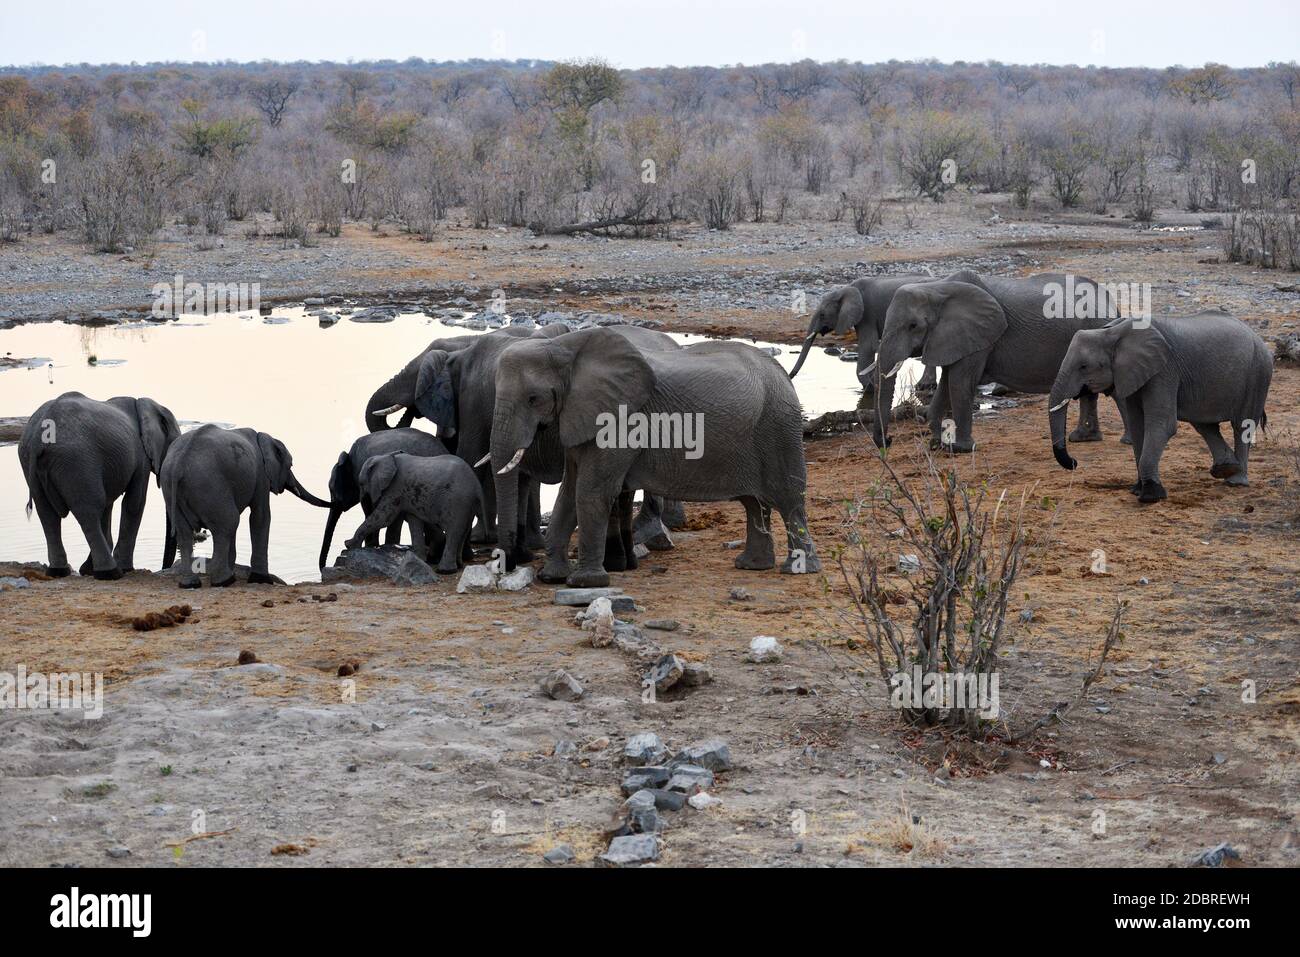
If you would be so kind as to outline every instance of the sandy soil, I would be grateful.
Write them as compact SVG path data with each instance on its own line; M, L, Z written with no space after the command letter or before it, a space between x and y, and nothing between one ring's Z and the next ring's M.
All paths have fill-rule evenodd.
M1116 596L1130 600L1124 641L1080 706L1025 746L973 745L902 728L863 648L850 648L834 623L844 590L828 560L840 536L843 499L880 477L876 453L860 433L809 444L811 531L828 559L826 574L803 577L737 571L725 543L743 537L743 511L736 503L691 506L692 530L676 534L678 547L615 579L641 606L634 620L676 618L679 632L646 631L663 648L710 664L715 682L641 702L641 662L614 647L593 648L543 584L518 594L456 596L453 580L414 590L386 585L246 586L181 593L167 577L138 573L117 584L70 578L0 591L5 640L0 670L103 671L107 684L104 718L90 722L51 712L0 713L0 864L363 865L452 863L543 866L542 853L568 842L582 864L596 859L621 801L622 745L631 734L654 730L671 749L713 737L727 740L736 764L714 788L720 807L667 814L662 865L1040 864L1185 865L1197 851L1229 841L1249 866L1299 864L1300 736L1296 435L1300 433L1300 370L1279 367L1269 402L1269 434L1252 455L1250 489L1233 489L1209 477L1206 449L1185 425L1163 460L1169 501L1143 508L1125 490L1134 471L1113 404L1101 403L1106 442L1073 448L1083 468L1066 474L1051 459L1043 397L1018 397L1019 405L977 423L978 454L951 459L963 476L1062 505L1051 546L1025 578L1002 668L1002 707L1023 725L1075 695L1101 641ZM1061 267L1112 279L1147 270L1245 315L1267 334L1296 321L1294 301L1272 295L1272 284L1291 278L1206 262L1205 236L1139 237L1093 223L1113 240L1031 245L1025 268ZM710 314L693 307L672 329L731 324L796 339L800 322L776 309ZM192 620L169 630L134 632L129 618L183 601L195 606ZM574 704L547 699L537 681L562 666L587 688ZM787 653L777 665L747 664L743 651L757 634L778 636ZM914 428L903 427L890 457L908 474ZM1110 576L1088 575L1093 549L1105 548ZM351 702L336 669L360 661ZM1002 238L977 240L961 255L992 256ZM185 843L196 810L210 836ZM494 253L479 250L476 268L486 282ZM1255 682L1257 702L1242 702L1242 680ZM847 258L821 267L828 277L853 265ZM236 665L245 648L263 663ZM918 259L938 248L894 251Z

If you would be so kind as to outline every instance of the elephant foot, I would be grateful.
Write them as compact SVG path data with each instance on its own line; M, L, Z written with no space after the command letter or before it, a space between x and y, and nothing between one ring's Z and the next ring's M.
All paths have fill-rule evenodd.
M70 576L73 570L68 566L52 566L47 568L46 574L52 578L61 578Z
M969 454L974 452L975 448L975 444L973 441L965 442L959 440L951 443L944 443L937 440L931 440L930 446L932 450L939 450L956 454Z
M625 551L625 571L631 571L639 568L639 561L633 551Z
M685 527L687 520L683 504L679 501L665 499L660 514L661 520L669 529L680 530Z
M785 574L805 574L821 572L822 567L819 557L815 554L806 554L797 559L793 555L781 564L780 573ZM796 570L796 564L800 567Z
M201 579L197 576L186 576L179 579L179 587L183 589L199 589L202 585Z
M82 576L90 576L93 571L93 557L89 557L78 567L78 574Z
M510 564L510 570L521 564L529 564L534 560L535 556L531 550L521 545L516 544L509 552L507 557Z
M566 580L568 586L578 588L608 587L610 580L609 575L603 568L598 570L586 569L578 569L569 574Z
M252 571L249 572L248 583L253 584L274 584L274 578L267 573Z
M570 573L570 569L567 561L562 561L558 563L552 563L549 559L537 576L543 583L558 584L566 582Z
M211 581L211 587L218 588L224 588L233 585L236 581L236 576L232 573L228 578L222 581Z
M453 564L449 567L440 564L435 567L435 572L440 575L455 575L459 570L458 565Z
M527 537L525 541L526 546L531 549L535 549L539 550L545 548L545 536L539 533L530 533Z
M1167 499L1167 492L1164 486L1157 480L1143 479L1140 483L1140 490L1138 494L1138 501L1143 504L1148 504Z
M345 540L344 545L345 549L352 549L356 548L361 544L361 540L357 538Z
M1244 471L1240 471L1226 479L1226 484L1230 486L1239 487L1245 487L1249 485L1247 476Z
M107 581L114 581L123 578L123 571L115 566L113 568L102 570L95 570L92 575L96 580Z
M1099 428L1094 428L1090 430L1085 430L1080 427L1072 431L1069 435L1069 441L1073 443L1084 442L1099 442L1103 441L1103 435Z
M1131 446L1133 443L1132 439L1128 432L1126 431L1120 440L1121 444Z
M892 437L888 436L881 436L873 434L872 436L872 440L877 449L888 449L892 443Z
M776 565L774 554L770 552L766 554L751 554L743 551L735 560L735 568L743 570L767 570L772 568Z
M1213 477L1221 479L1228 479L1240 473L1241 469L1239 464L1234 460L1214 464L1210 469L1210 473Z
M1131 494L1135 495L1139 495L1142 488L1142 484L1140 480L1132 484L1128 490Z
M627 570L627 557L623 550L621 540L616 538L607 541L602 564L606 571L613 572L622 572Z
M486 531L477 527L471 532L470 541L474 544L498 544L498 537L495 531Z

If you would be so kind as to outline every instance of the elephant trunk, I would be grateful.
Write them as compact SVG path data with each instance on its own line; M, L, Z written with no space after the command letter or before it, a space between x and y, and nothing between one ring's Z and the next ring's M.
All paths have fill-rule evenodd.
M1066 384L1059 377L1048 398L1050 429L1054 456L1059 465L1068 470L1074 470L1077 466L1077 461L1068 454L1066 427L1067 411L1071 395Z
M797 375L808 356L811 349L812 344L819 334L819 330L816 327L818 317L814 316L808 333L803 341L801 350L795 365L788 374L791 380Z
M402 370L377 389L367 402L364 414L366 426L369 432L385 430L390 428L386 417L391 413L411 406L414 401L414 394L416 370L409 367Z
M323 570L327 562L334 532L338 521L345 510L340 502L331 502L318 562L318 568Z
M163 570L171 568L174 563L177 546L177 541L175 531L169 514L166 518L164 550L162 562L162 566Z
M294 474L290 470L286 484L286 489L300 499L309 504L327 509L332 508L332 503L315 496L304 488Z
M890 442L887 426L890 422L898 372L907 354L901 354L889 339L885 339L881 341L876 363L868 367L869 373L875 379L876 395L874 404L875 418L873 425L873 440L878 448L886 448Z

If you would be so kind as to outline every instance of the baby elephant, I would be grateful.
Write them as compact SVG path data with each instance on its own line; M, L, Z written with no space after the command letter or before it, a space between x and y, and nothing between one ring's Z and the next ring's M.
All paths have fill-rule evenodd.
M250 509L252 550L249 583L273 583L268 567L270 515L269 494L288 490L307 503L328 509L331 504L305 491L292 472L292 457L282 442L265 433L246 428L227 430L209 423L181 436L172 445L161 470L161 482L168 515L180 546L182 565L181 588L198 588L202 584L192 557L194 532L203 527L212 532L213 552L208 578L215 588L234 583L236 533L243 510Z
M1213 458L1211 475L1232 485L1247 486L1248 453L1258 431L1266 424L1265 403L1272 374L1272 358L1263 340L1245 324L1222 312L1206 312L1188 317L1117 320L1100 329L1077 332L1072 339L1049 397L1049 413L1055 458L1067 470L1078 465L1066 450L1065 408L1071 398L1098 393L1112 394L1123 405L1137 465L1138 481L1130 489L1144 504L1168 498L1158 470L1161 456L1179 421L1190 422L1208 445ZM1229 422L1234 432L1234 450L1228 448L1219 429L1221 422Z
M464 560L473 559L469 542L469 530L481 504L481 489L472 467L457 455L426 457L397 453L371 457L362 466L359 481L362 491L372 502L372 511L345 546L355 548L367 537L405 517L410 521L415 552L431 561L436 557L439 574L454 574ZM426 542L426 536L433 537L433 542Z

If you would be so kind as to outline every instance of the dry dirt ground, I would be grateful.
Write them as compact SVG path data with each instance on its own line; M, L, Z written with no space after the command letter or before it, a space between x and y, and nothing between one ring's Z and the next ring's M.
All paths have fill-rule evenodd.
M1268 405L1270 430L1252 454L1250 488L1234 489L1208 476L1208 452L1189 426L1182 426L1162 465L1169 501L1143 508L1125 491L1134 471L1113 404L1101 402L1106 442L1073 448L1083 467L1067 474L1051 458L1043 397L1028 397L977 424L978 453L946 459L965 479L1028 494L1030 523L1056 522L1049 545L1020 582L1001 671L1002 706L1012 727L1024 727L1076 693L1095 660L1116 597L1129 600L1123 641L1079 705L1028 743L970 745L937 732L903 730L865 649L848 645L835 611L846 598L833 562L845 501L882 477L877 455L861 433L809 443L809 516L827 571L804 577L736 571L727 542L743 537L743 509L732 503L690 506L692 528L616 583L637 599L636 620L676 618L679 632L646 631L664 648L711 665L714 683L641 701L641 663L614 647L594 648L541 583L520 594L455 595L453 579L416 589L385 585L244 586L187 593L143 571L117 584L70 578L0 592L1 670L104 672L105 716L96 722L50 712L0 712L0 865L542 865L549 846L571 844L580 865L594 862L621 801L622 745L632 733L654 731L673 749L713 737L728 742L736 766L712 789L722 805L667 814L661 865L1186 865L1198 851L1229 841L1247 866L1300 864L1300 699L1298 634L1300 369L1278 367ZM1139 271L1172 277L1191 297L1230 306L1268 336L1296 322L1296 306L1271 289L1293 278L1204 262L1206 237L1135 235L1097 224L1068 229L1069 242L1033 241L1023 272L1052 266L1117 280ZM800 323L775 308L665 318L670 329L729 323L792 342ZM856 249L858 260L992 256L1001 240L972 232L971 248ZM183 601L195 606L192 620L168 630L134 632L129 618ZM538 691L538 679L563 666L587 688L579 702L555 702ZM787 649L781 664L755 665L743 660L750 637L775 635ZM915 427L902 426L890 457L905 475L916 475ZM355 661L355 700L345 701L339 664ZM1089 574L1096 548L1105 549L1110 575ZM487 277L494 254L480 251L475 272ZM890 556L898 544L882 535L869 544ZM261 664L236 665L241 649L255 652ZM829 276L853 265L846 260L819 267ZM1243 702L1243 680L1256 688L1255 703ZM191 838L196 811L207 838Z

